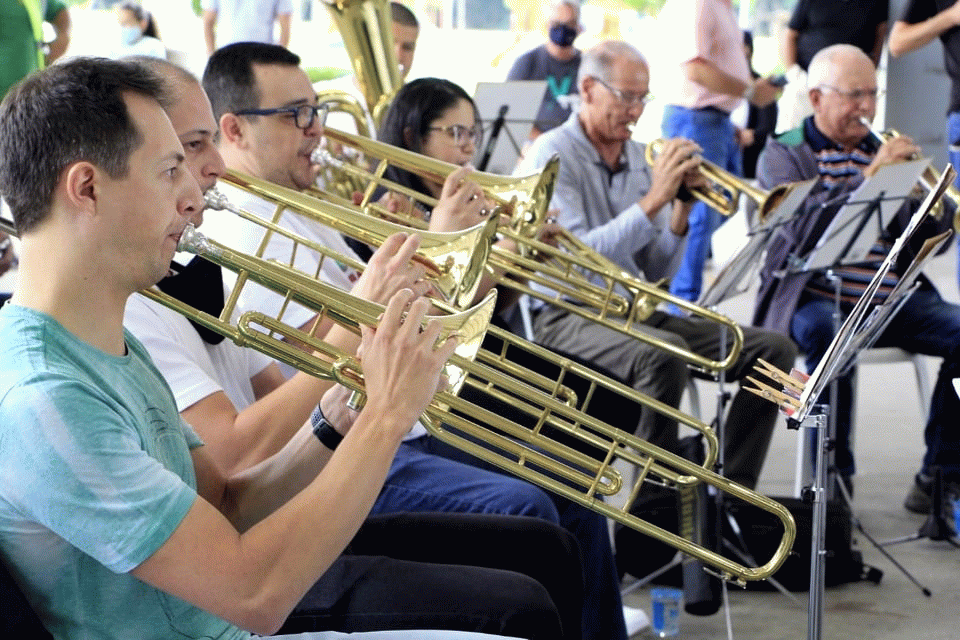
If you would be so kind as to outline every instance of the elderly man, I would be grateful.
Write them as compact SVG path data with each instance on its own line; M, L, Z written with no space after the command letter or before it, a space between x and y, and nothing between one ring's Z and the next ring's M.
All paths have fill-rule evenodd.
M30 76L0 104L0 189L7 198L23 243L19 279L12 301L0 309L0 414L5 432L0 444L0 466L18 480L0 486L0 558L54 638L215 638L244 640L276 631L293 607L341 553L369 511L400 441L437 390L442 364L453 353L455 339L436 344L441 327L432 321L420 332L428 305L406 291L392 298L377 329L364 328L365 372L371 395L359 415L347 411L343 389L324 394L323 412L345 435L335 452L314 438L243 474L224 475L193 430L180 418L169 390L141 344L121 325L128 296L164 277L183 230L202 210L202 196L196 180L184 165L184 149L161 105L167 100L160 79L127 62L79 58ZM397 637L422 638L426 632L406 632Z
M834 215L863 181L885 165L906 160L921 152L911 139L902 136L879 145L861 120L874 118L878 91L874 64L864 52L853 45L835 45L819 51L810 63L810 98L814 112L801 126L770 141L760 158L757 176L764 189L789 182L818 178L817 185L781 235L772 242L763 270L754 323L791 335L806 355L808 370L813 371L834 336L834 285L821 273L800 273L779 277L773 274L786 267L789 256L811 251ZM923 513L930 510L933 467L941 466L949 485L960 481L960 433L955 420L960 404L951 382L960 374L960 307L943 301L931 283L920 275L921 288L908 299L876 343L880 346L892 346L943 358L925 431L927 453L904 504L908 510ZM854 457L849 445L851 389L850 376L839 379L839 406L831 407L837 419L835 461L840 475L848 477L854 473ZM868 259L867 270L877 268L914 209L905 205L879 239ZM848 312L872 274L853 267L837 270L843 281L843 310ZM886 295L915 253L907 247L878 296ZM942 222L930 221L916 233L921 240L949 227L948 215Z
M531 139L563 123L573 110L577 99L577 87L576 78L581 58L581 51L572 45L582 29L580 22L580 0L554 0L551 7L547 28L548 36L547 42L523 54L516 59L507 76L507 81L532 80L546 80L547 91L541 104L530 135Z
M703 158L737 175L741 173L740 153L730 114L744 99L759 107L772 103L778 90L765 78L752 79L742 45L742 32L736 21L730 0L672 0L666 4L658 17L658 28L670 37L670 45L657 53L657 69L668 74L662 89L657 89L660 98L666 101L661 124L665 137L687 137L701 146ZM702 287L702 273L709 250L712 233L720 224L720 215L703 203L698 203L689 217L690 230L684 259L670 285L671 293L688 300L698 300Z
M626 43L608 40L585 52L578 77L582 106L562 126L538 138L518 172L530 172L543 165L555 153L561 156L560 170L551 206L559 210L558 221L596 250L632 274L652 280L673 275L683 251L693 199L687 188L703 184L697 169L699 146L684 139L669 140L651 168L645 162L643 145L631 140L631 128L642 114L649 89L649 67L639 51ZM535 327L538 342L547 347L574 354L614 372L633 387L672 406L678 406L689 375L686 363L662 350L553 307L544 307L536 314ZM756 486L778 411L745 391L734 398L725 427L725 475L749 488ZM696 317L680 317L657 311L637 327L642 331L681 348L687 348L711 358L718 358L721 348L720 326ZM726 375L736 381L749 374L757 358L772 359L789 367L796 353L790 341L780 335L744 326L744 347L739 359ZM636 431L640 436L670 450L677 450L677 424L671 418L645 410Z
M419 425L409 435L398 454L387 485L374 507L374 513L411 511L479 512L535 516L561 524L577 536L583 556L588 596L583 609L584 637L625 637L623 610L605 519L517 479L449 459L453 454ZM202 80L221 128L220 149L227 167L291 188L304 189L313 183L316 168L310 159L322 132L317 118L291 113L291 109L311 115L317 99L296 55L275 45L240 43L220 49L209 61ZM263 229L228 214L207 214L211 235L236 248L253 254L263 236ZM248 285L240 306L278 316L283 308L283 321L293 326L310 327L315 315L311 310L292 304L284 309L282 297ZM338 232L300 216L285 213L281 225L356 260ZM320 277L338 288L349 289L360 276L349 266L327 259L320 266ZM275 207L228 185L220 185L231 201L262 217L271 217ZM275 234L266 247L264 257L289 262L291 244ZM319 258L313 251L297 251L296 267L305 273L317 273ZM422 267L404 262L395 277L412 275L413 287L425 291ZM447 224L446 217L466 214L436 208L430 225ZM479 189L471 182L446 181L454 190ZM482 197L464 204L480 209Z

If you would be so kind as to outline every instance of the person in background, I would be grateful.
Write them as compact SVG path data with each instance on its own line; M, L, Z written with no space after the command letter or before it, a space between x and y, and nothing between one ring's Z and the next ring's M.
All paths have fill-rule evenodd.
M118 58L130 56L141 55L159 58L166 58L166 48L160 40L155 18L137 2L125 1L117 6L116 11L120 32L120 44L114 51L113 57Z
M737 129L737 140L742 151L743 177L750 179L755 179L757 160L768 138L775 132L777 122L778 108L776 101L766 106L761 107L748 103L744 105L747 109L745 126ZM744 51L750 67L751 76L755 79L762 77L755 70L752 63L754 49L752 33L746 29L743 33L744 39Z
M278 44L284 47L289 46L293 0L202 0L203 13L202 18L207 54L211 55L220 46L237 42L249 41ZM225 28L226 33L221 29L221 42L217 42L217 25L219 21ZM279 35L274 38L274 24L279 27Z
M903 13L895 22L890 34L890 54L896 58L918 49L939 38L942 44L945 69L950 82L949 102L946 107L947 117L946 130L949 161L960 173L960 27L960 1L951 3L940 0L908 0ZM960 280L960 260L958 260L958 280ZM954 184L960 186L960 176Z
M665 77L663 87L657 91L666 102L662 122L662 134L668 138L686 138L698 144L704 159L735 175L741 175L741 156L730 114L744 100L761 107L774 102L779 89L766 78L752 78L742 44L743 36L729 0L670 0L658 16L658 29L670 35L672 46L658 53L653 61ZM671 294L695 302L701 293L704 267L709 252L711 235L721 222L720 214L699 201L690 214L686 249L681 263L670 284Z
M507 76L507 81L534 80L546 80L547 88L530 134L531 141L542 133L562 124L573 110L577 97L577 86L576 79L581 57L581 51L572 45L582 29L580 22L580 0L553 0L547 27L549 41L517 57Z
M889 9L887 0L798 0L785 33L781 41L781 55L788 82L782 99L777 131L786 131L799 126L805 118L813 113L809 100L806 75L809 64L814 55L823 48L836 44L851 44L860 48L870 57L875 66L879 64L888 24Z
M69 45L71 24L69 11L62 0L0 0L0 100L12 86L34 71L40 69L62 56ZM43 43L42 22L49 22L57 35L51 43Z

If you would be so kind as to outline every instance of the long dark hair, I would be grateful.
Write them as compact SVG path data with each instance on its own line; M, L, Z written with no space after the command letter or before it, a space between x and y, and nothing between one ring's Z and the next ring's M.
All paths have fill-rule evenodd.
M429 127L460 101L465 99L473 109L476 123L481 124L480 115L472 98L464 89L449 80L429 77L414 80L405 84L395 96L381 124L378 134L379 141L419 153L421 153L423 140L429 132ZM420 177L405 170L390 167L387 173L388 178L426 195L431 194Z

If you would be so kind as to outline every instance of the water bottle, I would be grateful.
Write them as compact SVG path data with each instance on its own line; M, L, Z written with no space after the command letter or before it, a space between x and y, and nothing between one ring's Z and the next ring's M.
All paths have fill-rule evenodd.
M662 638L676 636L679 632L679 617L682 603L683 593L680 589L663 587L651 589L652 617L651 624L652 630L658 637Z

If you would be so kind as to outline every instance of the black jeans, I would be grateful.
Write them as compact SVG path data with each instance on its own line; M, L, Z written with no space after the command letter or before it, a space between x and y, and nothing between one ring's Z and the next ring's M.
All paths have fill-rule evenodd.
M332 630L347 632L398 629L451 629L547 640L581 638L580 615L584 595L580 555L576 540L565 529L535 518L478 514L416 513L369 517L344 553L297 606L279 633Z

